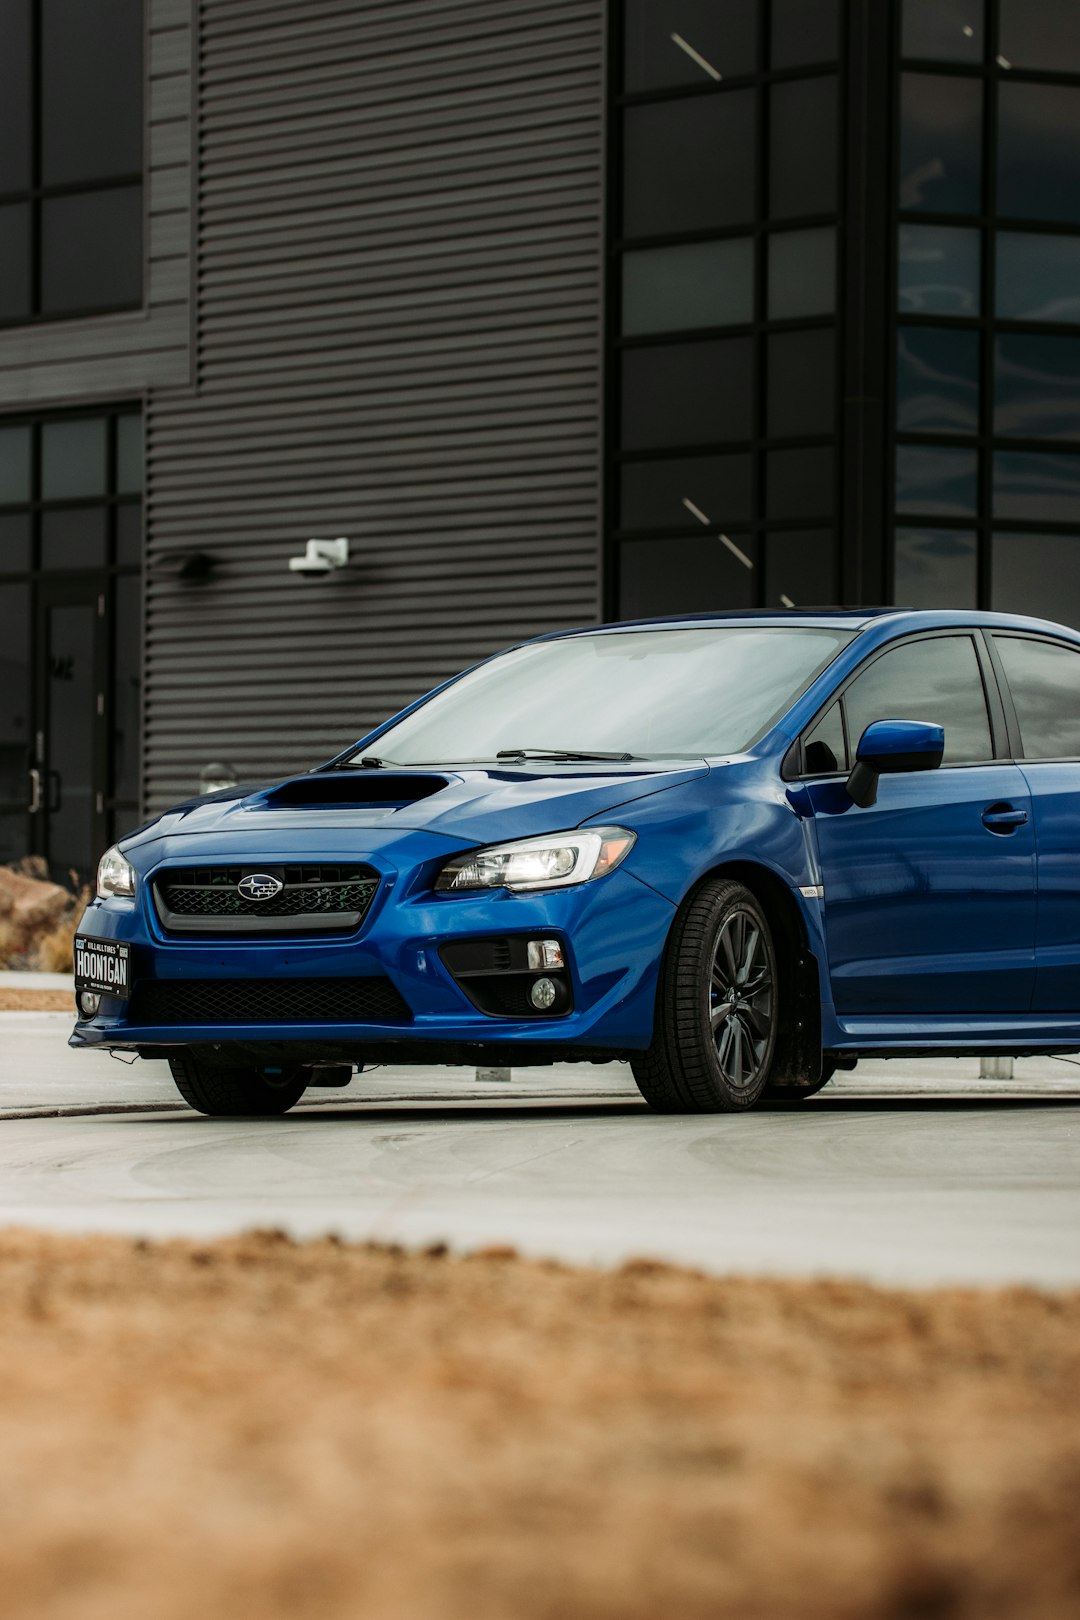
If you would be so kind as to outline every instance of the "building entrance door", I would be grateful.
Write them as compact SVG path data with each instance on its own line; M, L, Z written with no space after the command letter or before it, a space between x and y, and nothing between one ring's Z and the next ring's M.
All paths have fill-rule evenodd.
M72 872L77 881L88 881L106 844L105 797L106 793L105 698L107 675L106 596L97 579L81 575L41 580L38 593L36 708L30 802L33 851L44 856L52 873L62 881Z

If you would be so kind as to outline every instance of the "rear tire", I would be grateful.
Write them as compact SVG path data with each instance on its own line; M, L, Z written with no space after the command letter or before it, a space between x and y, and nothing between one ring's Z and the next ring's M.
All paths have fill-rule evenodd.
M630 1061L639 1090L655 1110L672 1113L745 1112L758 1100L766 1086L773 1061L779 1015L777 961L768 920L754 894L736 881L717 878L705 882L679 911L672 929L661 969L654 1038L648 1050Z
M263 1117L283 1114L297 1103L306 1089L307 1072L298 1066L270 1075L254 1066L219 1065L188 1053L169 1059L172 1076L180 1094L190 1106L205 1115L227 1117Z

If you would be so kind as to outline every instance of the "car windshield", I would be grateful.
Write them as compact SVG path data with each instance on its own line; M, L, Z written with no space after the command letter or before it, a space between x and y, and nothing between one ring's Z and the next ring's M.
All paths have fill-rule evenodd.
M647 758L724 755L745 750L778 720L855 632L819 626L741 626L626 630L533 643L501 654L471 671L382 734L351 761L373 754L389 764L448 764L573 755Z

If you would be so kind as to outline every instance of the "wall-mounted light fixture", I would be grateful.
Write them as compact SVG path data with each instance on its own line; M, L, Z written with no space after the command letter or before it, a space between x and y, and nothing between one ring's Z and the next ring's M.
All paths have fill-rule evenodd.
M289 570L304 577L313 578L326 575L346 566L349 560L350 542L345 536L332 539L308 538L304 554L289 558Z

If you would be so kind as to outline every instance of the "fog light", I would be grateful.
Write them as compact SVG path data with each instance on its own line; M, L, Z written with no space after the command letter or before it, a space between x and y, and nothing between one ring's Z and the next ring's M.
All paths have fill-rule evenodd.
M78 996L79 1010L84 1017L92 1018L98 1013L101 1001L101 994L87 991L81 991Z
M540 1010L549 1010L556 998L556 985L548 978L544 977L536 981L530 989L530 999L534 1007Z
M528 965L531 970L560 969L565 966L563 951L559 941L552 939L541 939L539 940L530 940L527 947L528 957Z

